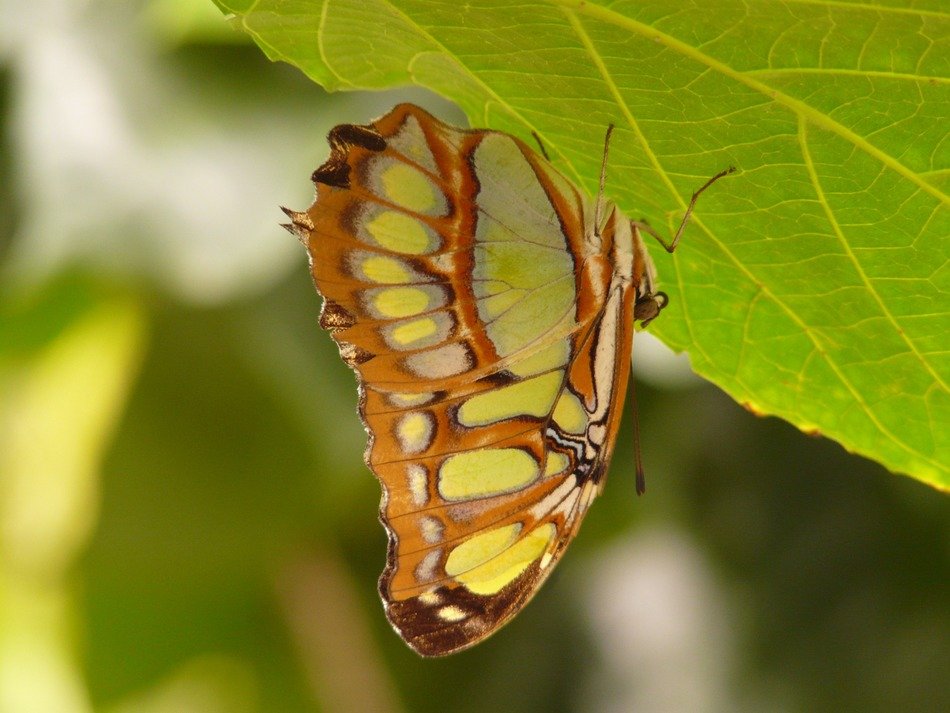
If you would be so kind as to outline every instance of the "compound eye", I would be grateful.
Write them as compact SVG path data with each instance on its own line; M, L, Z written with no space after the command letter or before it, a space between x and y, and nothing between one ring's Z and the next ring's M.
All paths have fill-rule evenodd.
M647 295L639 299L634 306L634 319L641 322L641 327L646 327L651 321L657 317L660 313L669 303L669 299L665 292L658 292L651 295Z

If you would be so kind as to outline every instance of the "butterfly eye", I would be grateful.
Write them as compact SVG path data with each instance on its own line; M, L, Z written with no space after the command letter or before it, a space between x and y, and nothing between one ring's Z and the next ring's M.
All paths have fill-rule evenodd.
M645 327L660 314L660 312L669 304L669 299L666 293L661 291L654 294L648 294L643 296L638 299L634 307L634 321L641 321L641 327Z

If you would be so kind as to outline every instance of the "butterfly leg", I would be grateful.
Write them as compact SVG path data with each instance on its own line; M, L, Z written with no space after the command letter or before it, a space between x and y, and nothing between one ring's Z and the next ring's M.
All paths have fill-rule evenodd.
M673 239L669 243L655 230L644 220L636 221L632 221L633 225L656 239L668 253L673 253L690 219L696 203L699 196L714 183L720 179L736 171L735 167L730 166L729 168L721 171L712 177L695 192L693 194L689 204L680 224L675 233Z

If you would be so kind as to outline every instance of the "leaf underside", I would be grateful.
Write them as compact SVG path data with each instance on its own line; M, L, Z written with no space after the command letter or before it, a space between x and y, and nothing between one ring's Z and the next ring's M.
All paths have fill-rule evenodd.
M704 195L675 257L653 249L662 285L672 304L650 328L674 349L688 351L694 369L755 412L778 415L805 430L834 438L848 449L944 490L950 488L950 199L950 138L950 14L940 11L941 1L890 4L806 1L761 3L715 0L596 3L559 0L520 3L351 0L215 0L237 19L271 59L290 62L327 89L379 89L415 83L458 102L474 126L500 129L529 140L536 131L555 164L592 195L596 192L604 130L614 122L607 191L631 218L646 218L663 232L676 224L694 189L729 164L741 171Z

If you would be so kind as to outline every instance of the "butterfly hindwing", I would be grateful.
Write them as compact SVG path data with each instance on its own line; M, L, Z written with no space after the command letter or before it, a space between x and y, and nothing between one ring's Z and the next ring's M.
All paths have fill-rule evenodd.
M360 382L360 411L369 435L366 459L384 487L380 515L389 535L389 553L379 585L389 619L408 644L424 655L441 655L470 646L499 628L528 601L553 568L601 486L615 438L629 369L635 263L647 258L619 211L610 206L596 227L591 206L560 173L516 138L494 131L465 131L445 125L417 107L402 104L369 126L340 125L330 133L331 157L314 174L318 199L305 214L289 213L310 254L313 278L325 301L320 323L330 331Z
M531 422L533 440L539 433L544 471L526 486L511 493L452 501L444 498L438 487L400 515L390 503L388 523L397 536L390 540L389 563L380 584L391 622L413 648L426 655L440 655L473 645L499 628L529 601L553 569L576 532L593 498L600 492L621 410L610 407L598 414L595 391L574 391L573 379L594 388L598 370L608 377L620 376L608 387L622 395L628 371L615 369L618 361L629 363L630 355L614 330L622 323L608 317L613 308L622 314L627 305L609 303L581 341L580 349L567 367L568 376L544 416ZM531 460L506 451L511 441L491 444L496 447L472 452L483 459L481 474L490 481L496 468L531 469ZM599 442L587 436L588 429L604 438Z

